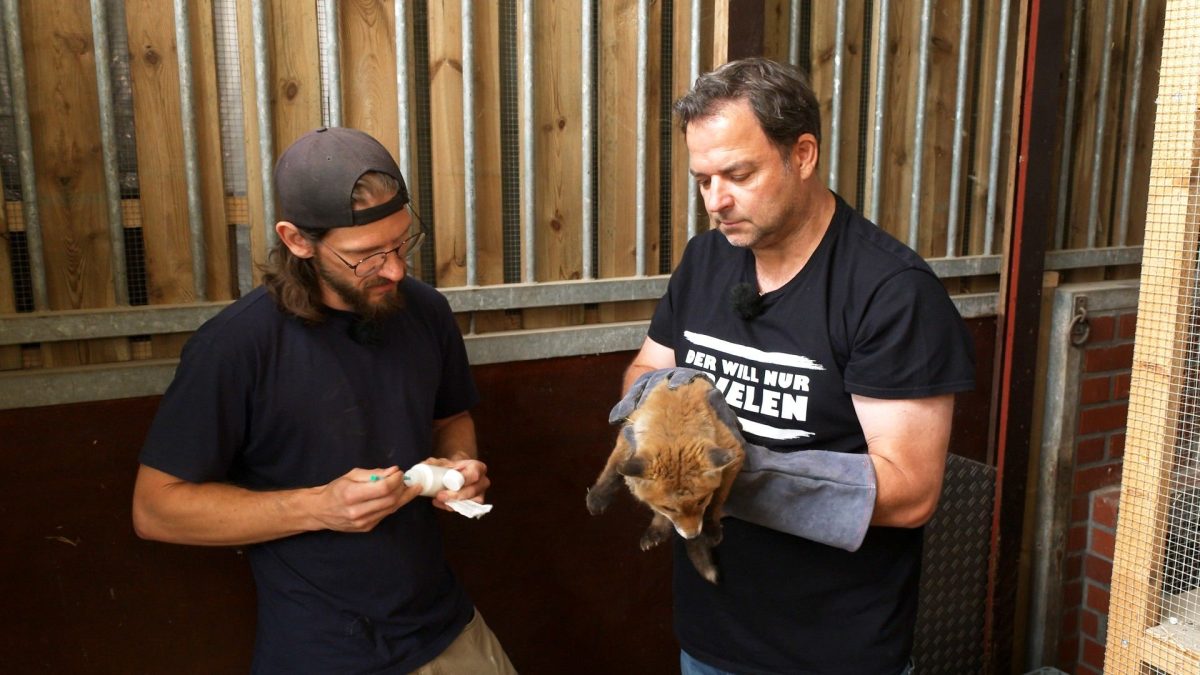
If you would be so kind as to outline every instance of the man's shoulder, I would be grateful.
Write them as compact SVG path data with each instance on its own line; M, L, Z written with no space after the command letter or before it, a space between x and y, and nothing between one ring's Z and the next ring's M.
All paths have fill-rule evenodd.
M842 263L852 263L847 266L857 275L865 274L880 280L885 280L903 272L911 270L932 274L932 270L924 259L910 247L850 207L846 207L848 212L842 223L842 245L838 247Z

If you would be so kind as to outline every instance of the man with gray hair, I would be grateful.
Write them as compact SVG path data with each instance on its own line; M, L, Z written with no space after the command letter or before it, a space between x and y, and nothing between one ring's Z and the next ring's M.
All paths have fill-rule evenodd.
M671 387L700 374L712 378L747 442L746 461L726 503L723 536L714 552L721 578L713 585L694 572L677 538L674 575L674 617L684 675L739 673L901 673L910 671L923 527L933 514L940 494L956 392L973 388L973 346L962 320L937 277L918 255L857 213L823 184L817 172L820 132L819 105L804 76L794 68L763 59L737 60L701 77L674 106L688 146L690 168L714 228L691 239L653 317L646 340L625 375L621 411L635 410L643 394L665 379Z

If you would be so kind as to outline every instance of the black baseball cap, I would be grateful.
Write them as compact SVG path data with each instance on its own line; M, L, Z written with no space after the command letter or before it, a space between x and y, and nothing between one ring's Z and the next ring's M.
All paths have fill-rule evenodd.
M371 136L357 129L330 126L305 133L283 152L275 167L274 180L279 208L279 220L290 222L301 228L317 230L361 225L377 221L398 211L408 204L409 196L405 181L396 162L386 148ZM353 209L352 194L354 185L367 172L378 172L394 177L399 183L398 193L387 202L365 209Z

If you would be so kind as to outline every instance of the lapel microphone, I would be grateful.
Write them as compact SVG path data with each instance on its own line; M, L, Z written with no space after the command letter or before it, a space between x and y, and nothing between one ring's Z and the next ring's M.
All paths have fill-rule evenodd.
M742 319L748 321L757 317L763 313L764 309L763 299L753 284L743 282L735 285L731 288L729 295L731 306Z

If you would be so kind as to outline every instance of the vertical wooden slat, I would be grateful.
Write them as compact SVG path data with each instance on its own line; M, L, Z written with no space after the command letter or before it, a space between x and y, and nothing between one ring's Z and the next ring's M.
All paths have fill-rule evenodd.
M125 13L129 44L143 237L146 249L146 278L148 299L151 304L192 302L194 298L188 227L187 188L183 172L180 168L183 152L178 62L174 38L174 22L171 4L151 0L127 0Z
M678 264L688 240L688 192L695 189L693 180L688 172L689 165L686 143L683 133L678 128L677 121L673 116L671 126L671 179L672 265L672 269ZM674 7L673 54L673 83L672 102L688 92L692 85L689 60L691 47L691 0L676 0ZM700 22L700 52L701 74L709 69L703 65L711 61L712 12L710 5L702 4ZM708 223L702 201L697 201L698 217L702 223ZM698 227L698 232L708 228L706 224Z
M960 33L959 29L962 0L939 0L932 14L931 37L927 86L926 108L919 225L918 253L926 257L941 257L945 255L948 220L950 177L952 172L951 157L955 129L954 112L956 96L958 50L971 48L969 44L959 44Z
M638 270L636 265L637 117L637 48L638 0L621 0L600 3L599 69L598 124L599 200L598 237L599 277L607 278L657 273L659 265L659 204L661 200L658 188L659 157L657 114L651 113L647 131L645 203L646 241L645 257L647 269ZM661 81L658 54L661 41L661 3L652 3L648 29L647 98L650 109L656 112L661 90ZM653 303L637 302L602 306L598 314L602 321L622 321L648 318L653 310Z
M597 108L603 112L596 116L598 180L597 253L599 258L598 275L601 279L636 275L636 238L635 225L636 209L637 109L637 0L613 0L599 4Z
M1146 10L1146 33L1144 39L1142 77L1132 170L1132 181L1129 202L1128 224L1126 245L1134 246L1142 244L1146 228L1145 212L1136 206L1147 203L1153 144L1155 108L1158 92L1159 66L1162 55L1162 41L1153 38L1162 34L1167 0L1148 0ZM1126 72L1126 91L1130 87L1134 57L1131 51ZM1126 41L1130 50L1136 47L1136 37L1131 32ZM1128 108L1132 101L1126 103L1126 112L1123 118L1123 127L1128 125ZM1122 154L1127 150L1121 146L1118 153ZM1129 270L1125 273L1134 274L1138 270ZM1124 272L1118 269L1117 276ZM1135 11L1137 0L1133 0Z
M886 110L884 126L884 165L881 172L880 212L876 218L879 226L902 241L907 241L908 213L912 180L913 130L915 114L915 86L900 86L895 83L915 83L919 58L920 2L892 2L888 26L888 41L889 55L887 76L889 80L886 95ZM814 66L818 61L818 56L814 54Z
M437 284L444 287L465 285L466 281L466 254L464 203L464 150L462 104L462 53L461 0L430 0L429 5L429 85L432 171L434 190L436 257L435 265Z
M473 76L474 92L475 164L473 168L476 185L476 282L481 285L499 284L504 282L503 263L503 236L500 133L499 8L496 2L474 2L474 71Z
M811 48L813 69L811 82L820 103L823 130L820 174L826 174L834 152L838 152L838 193L851 204L860 204L857 192L858 154L862 145L859 132L862 93L863 25L865 9L864 0L847 0L845 14L845 51L842 55L843 66L842 71L841 129L839 147L831 148L832 103L836 33L836 1L814 3L812 13L812 33ZM911 39L917 40L915 32Z
M263 0L268 3L267 21L270 26L270 37L268 49L272 76L270 89L272 101L273 138L276 158L294 141L305 133L321 126L321 86L317 24L317 7L315 2L296 2L292 0Z
M7 236L0 238L0 315L16 312L15 294L12 279L12 268ZM20 368L22 364L21 346L0 346L0 371ZM0 208L0 233L6 235L12 231L9 226L6 208Z
M245 160L247 219L250 235L252 261L260 263L266 261L267 251L266 228L264 221L264 190L258 176L263 175L259 151L260 135L257 111L259 106L256 97L257 78L255 74L251 0L237 0L237 27L243 127L243 142L242 149ZM253 265L254 284L261 283L261 267ZM269 44L271 28L268 22L267 31Z
M24 56L27 73L29 109L44 252L49 310L63 310L112 306L115 301L112 286L99 123L99 109L89 4L86 0L45 3L24 3L21 7ZM123 340L95 340L73 344L56 344L43 347L43 366L52 367L125 359L129 354Z
M197 138L197 155L204 222L207 287L208 300L227 300L235 296L236 280L230 257L230 235L225 203L224 168L220 129L219 105L220 97L217 83L216 50L212 0L191 0L189 4L189 18L192 34L191 45L192 49L193 89Z
M965 201L969 209L969 220L963 219L965 239L968 243L967 255L978 255L983 253L985 233L984 226L987 211L990 141L993 112L993 83L995 79L1000 13L1000 2L978 2L974 10L980 15L981 29L976 48L978 56L975 72L980 84L974 88L978 94L971 102L974 112L970 140L973 158L967 172Z
M534 104L536 204L534 229L536 238L534 251L538 281L555 281L581 278L582 273L581 212L581 89L578 67L563 67L580 62L581 36L581 4L576 2L551 3L535 2L534 32L535 50L534 76L537 89ZM539 328L579 324L585 319L582 307L523 310L524 328ZM600 201L616 196L601 192ZM602 53L600 67L604 68Z
M396 85L396 46L393 4L382 0L355 0L340 3L341 51L344 125L365 131L379 140L396 158L399 154L397 131L398 119Z
M792 2L798 2L802 0L763 0L763 56L784 63L788 63L789 51L790 21L790 10ZM679 12L677 3L675 11Z

